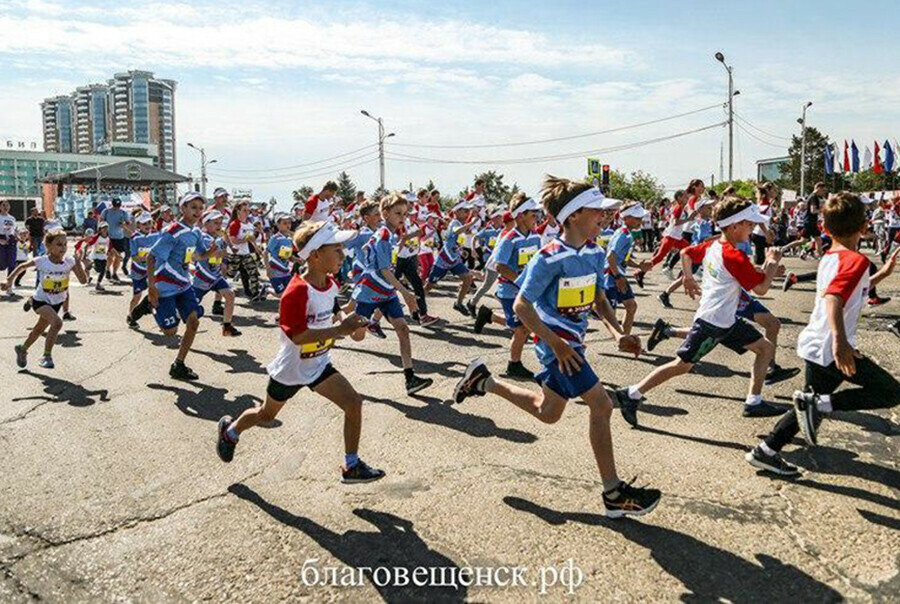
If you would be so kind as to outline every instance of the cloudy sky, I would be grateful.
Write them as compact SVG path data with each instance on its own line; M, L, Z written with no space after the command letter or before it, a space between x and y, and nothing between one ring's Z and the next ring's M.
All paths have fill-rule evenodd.
M199 157L186 142L204 146L217 163L211 169L211 186L252 188L255 196L285 198L302 183L317 186L343 168L367 191L377 186L376 124L360 114L361 108L383 118L388 132L387 186L394 189L433 181L445 192L456 193L479 171L496 168L528 191L535 191L544 172L582 177L587 153L597 155L620 170L648 170L674 189L694 177L718 176L721 145L727 138L720 105L727 95L725 70L712 57L720 49L733 67L739 96L736 101L735 177L754 177L756 159L781 155L805 100L813 100L808 122L836 138L855 138L861 149L875 139L900 138L900 70L896 51L896 4L874 0L863 5L824 1L773 2L667 1L594 2L560 0L425 3L402 0L330 2L173 2L0 0L0 139L40 140L40 100L128 69L144 69L177 81L176 106L179 173L199 172Z

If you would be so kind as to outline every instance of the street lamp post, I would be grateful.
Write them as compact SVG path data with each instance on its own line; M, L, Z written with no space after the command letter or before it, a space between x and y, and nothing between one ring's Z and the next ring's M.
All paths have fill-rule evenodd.
M205 148L195 146L195 145L189 142L188 146L198 151L201 156L201 193L205 199L206 195L207 175L207 166L218 162L214 159L207 162Z
M390 133L385 135L382 117L376 118L365 110L361 110L361 113L365 116L377 122L378 126L378 145L379 159L380 181L380 187L381 191L385 191L385 175L384 152L384 139L395 136L395 133Z
M805 194L805 169L806 147L805 133L806 131L806 111L812 104L811 100L802 107L802 117L797 120L801 127L801 154L800 177L800 197L802 198Z
M720 62L726 69L728 76L728 117L729 149L728 174L729 184L733 179L733 101L735 94L733 82L732 67L726 64L724 54L718 51L715 55L716 60Z

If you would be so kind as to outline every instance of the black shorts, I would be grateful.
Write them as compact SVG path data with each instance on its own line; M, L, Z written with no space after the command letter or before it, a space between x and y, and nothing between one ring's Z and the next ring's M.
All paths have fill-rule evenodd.
M755 342L763 337L757 330L742 318L737 318L735 323L729 328L720 328L700 319L694 322L686 338L677 352L677 356L686 363L697 363L719 344L739 354L746 352L746 346Z
M803 237L809 239L813 239L821 235L821 233L817 223L815 224L807 224L805 225L802 233Z
M117 239L110 239L110 241L112 248L121 253L128 253L130 247L129 243L129 239L125 238L121 238Z
M101 273L105 272L107 265L107 259L94 259L92 264L93 268L96 272Z
M319 385L332 376L339 373L333 366L329 363L318 378L309 384L299 385L286 385L270 377L267 387L267 395L277 402L285 402L297 394L304 387L314 390Z
M64 303L55 304L51 304L47 302L41 301L36 300L32 298L32 309L35 311L45 306L49 306L58 314L63 304Z

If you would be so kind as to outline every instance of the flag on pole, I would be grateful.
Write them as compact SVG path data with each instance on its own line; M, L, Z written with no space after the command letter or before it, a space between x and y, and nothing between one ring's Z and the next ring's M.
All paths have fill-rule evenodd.
M863 159L863 167L862 165L863 170L867 170L872 168L872 153L869 147L867 145L864 150Z
M824 162L825 174L829 176L833 174L834 170L834 154L833 150L832 145L828 144L824 148Z
M873 169L874 173L879 174L884 172L880 157L880 149L879 145L876 140L874 143L874 164Z
M850 173L851 167L849 156L849 148L848 144L845 139L844 146L843 162L842 173Z
M858 173L860 168L860 164L859 151L853 140L851 138L851 164L853 173Z
M894 151L890 144L889 140L885 140L884 147L885 155L885 159L884 166L886 171L889 172L893 171L895 157L894 156Z

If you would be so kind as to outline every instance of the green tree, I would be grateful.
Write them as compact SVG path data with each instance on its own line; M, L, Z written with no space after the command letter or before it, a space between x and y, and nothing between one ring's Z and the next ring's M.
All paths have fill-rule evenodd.
M486 172L476 175L476 180L480 179L484 181L484 192L485 198L488 203L495 203L504 204L508 202L511 192L511 187L503 182L504 174L491 170Z
M855 192L868 192L881 191L895 188L896 175L892 173L884 173L878 174L870 169L850 175L842 180L838 174L838 182L835 183L834 189L839 190L848 188ZM826 181L830 186L832 181Z
M338 187L337 196L346 203L350 203L355 199L356 193L356 187L349 175L344 170L337 176L337 183Z
M735 187L736 194L742 197L753 199L756 197L756 191L757 181L753 179L747 179L743 180L735 180L730 184L726 181L718 183L713 187L716 192L721 195L724 190L731 186Z
M301 202L305 202L314 192L313 188L307 185L303 185L299 189L292 191L292 196L295 201Z
M664 196L665 190L656 177L642 171L637 171L627 174L618 170L610 170L610 185L609 194L612 198L624 200L632 200L647 203L655 203Z
M813 184L818 181L826 181L824 170L824 150L826 145L830 144L829 137L821 133L817 128L807 126L806 131L805 177L806 193L810 192ZM780 177L777 182L780 187L800 192L800 177L802 144L800 136L793 136L791 144L788 150L790 161L780 168Z

